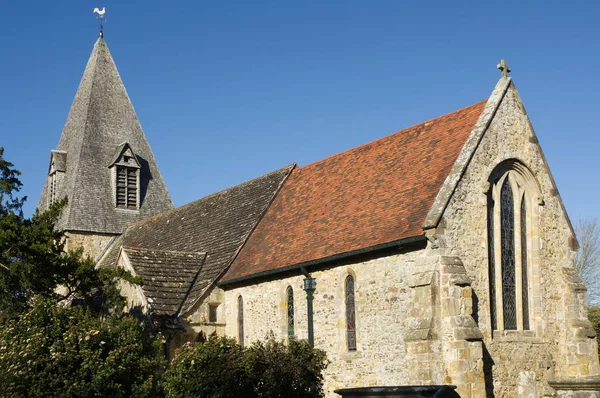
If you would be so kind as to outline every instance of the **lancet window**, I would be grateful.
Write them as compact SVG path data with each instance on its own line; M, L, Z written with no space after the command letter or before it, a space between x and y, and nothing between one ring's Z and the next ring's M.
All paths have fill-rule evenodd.
M243 300L242 295L238 296L238 320L237 318L238 324L238 339L239 343L243 348L244 344L244 317Z
M355 304L355 292L354 279L352 275L348 275L345 280L345 301L346 323L346 333L347 347L348 351L355 351L357 346L356 343L356 327Z
M286 290L287 302L287 330L288 338L292 338L295 336L294 323L294 298L292 286L288 286Z
M488 196L488 246L491 322L493 330L530 330L533 322L531 315L533 306L531 296L537 295L538 287L532 283L534 274L539 273L536 255L538 251L537 231L538 209L540 202L539 189L531 172L523 165L515 161L508 161L498 167L490 178L491 187Z

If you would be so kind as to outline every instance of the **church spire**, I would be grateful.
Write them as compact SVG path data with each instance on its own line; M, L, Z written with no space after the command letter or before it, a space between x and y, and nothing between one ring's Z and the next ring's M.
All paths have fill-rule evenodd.
M37 207L44 211L52 202L66 196L68 200L58 227L65 230L114 235L120 234L128 224L172 208L172 202L153 155L105 40L101 35L96 41L73 102L56 150L51 152L49 174Z

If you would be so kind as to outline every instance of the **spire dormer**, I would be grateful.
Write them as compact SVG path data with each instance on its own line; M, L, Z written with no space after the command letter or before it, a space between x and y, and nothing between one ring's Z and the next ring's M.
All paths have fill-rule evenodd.
M129 143L121 143L117 151L117 154L113 162L109 167L111 171L111 179L114 193L115 207L119 209L138 210L140 205L140 164Z

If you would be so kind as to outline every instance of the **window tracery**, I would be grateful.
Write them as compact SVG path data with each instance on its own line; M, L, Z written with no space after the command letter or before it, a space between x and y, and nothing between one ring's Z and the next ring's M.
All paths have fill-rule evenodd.
M490 191L488 195L488 247L491 325L493 330L530 330L536 319L531 318L533 313L541 313L541 311L533 311L532 296L539 297L539 289L532 276L539 273L537 254L539 246L537 229L538 211L537 207L540 203L539 188L533 175L524 165L512 159L499 165L490 177Z

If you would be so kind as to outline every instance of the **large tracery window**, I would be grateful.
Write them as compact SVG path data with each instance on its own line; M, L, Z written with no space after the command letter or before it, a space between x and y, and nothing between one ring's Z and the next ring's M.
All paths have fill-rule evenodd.
M533 265L538 263L534 255L539 247L532 229L537 227L537 207L540 203L539 189L531 172L523 165L515 161L508 161L498 167L490 178L491 187L488 197L488 247L491 321L493 330L530 330L532 324L531 313L532 305L531 298L538 287L532 284L534 269Z
M347 275L345 282L345 295L346 327L347 343L347 347L348 351L356 351L356 329L355 306L355 298L354 279L352 275Z

